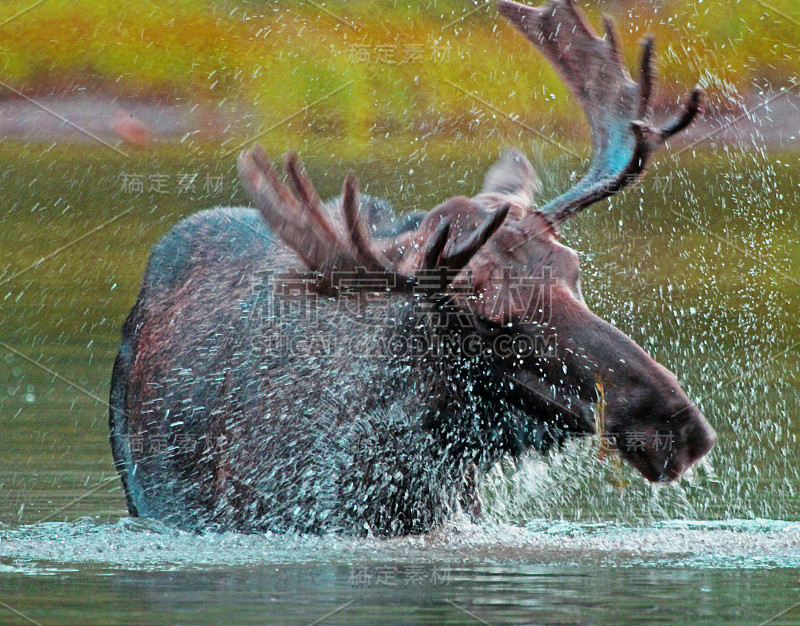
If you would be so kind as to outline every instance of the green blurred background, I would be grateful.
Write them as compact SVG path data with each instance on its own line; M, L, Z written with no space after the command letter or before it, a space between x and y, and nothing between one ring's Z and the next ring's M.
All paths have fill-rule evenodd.
M83 94L166 105L187 104L195 124L184 145L210 140L226 146L284 118L336 89L353 82L306 114L279 125L265 139L276 146L302 139L324 144L329 141L356 154L391 148L393 142L490 136L497 116L462 93L448 81L477 94L526 123L558 137L587 137L578 108L568 101L564 87L544 61L519 34L497 16L493 3L456 0L411 2L362 0L237 2L193 0L119 2L104 0L46 0L1 27L0 80L30 96L77 96ZM594 0L580 3L596 26L603 12L615 18L628 65L636 65L639 41L645 33L654 33L662 78L656 104L660 110L675 105L686 90L698 82L707 92L709 115L736 114L761 94L788 86L798 71L798 4L793 0L758 1ZM2 13L7 18L35 4L24 0L3 2ZM14 97L7 89L0 97Z

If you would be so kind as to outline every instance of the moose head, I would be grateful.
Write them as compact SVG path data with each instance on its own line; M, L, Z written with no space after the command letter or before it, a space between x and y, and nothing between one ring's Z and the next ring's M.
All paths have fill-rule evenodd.
M290 153L285 162L289 183L282 182L260 145L239 155L239 171L246 190L273 231L293 250L316 277L316 288L322 293L337 296L336 271L368 272L386 277L387 292L422 292L429 302L473 315L482 337L528 338L527 345L546 345L553 350L514 353L509 358L486 350L478 358L491 360L491 374L505 380L510 393L532 412L549 405L565 430L595 432L611 439L620 453L650 481L673 481L714 446L716 435L701 413L682 390L675 376L647 355L634 341L589 310L580 291L578 254L558 241L560 224L584 208L625 188L643 176L649 157L666 140L688 126L700 110L701 91L692 90L678 116L659 128L647 122L653 88L652 39L644 41L638 79L633 81L621 60L612 23L606 19L604 38L595 34L570 0L552 0L540 9L502 0L497 9L545 55L582 106L591 128L594 158L583 178L572 188L538 208L533 198L538 183L532 166L520 152L508 150L488 172L483 189L476 197L453 197L426 214L415 230L390 237L372 239L359 209L358 183L351 175L345 179L337 216L321 201L296 155ZM423 277L433 272L448 278L433 291L425 292ZM602 422L592 415L591 407L601 399Z

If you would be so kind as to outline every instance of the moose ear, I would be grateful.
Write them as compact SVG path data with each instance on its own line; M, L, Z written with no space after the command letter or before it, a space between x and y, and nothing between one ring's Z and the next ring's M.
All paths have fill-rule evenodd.
M525 208L532 207L534 195L540 191L540 182L531 163L518 149L506 149L501 155L498 161L493 164L486 174L481 194L494 194L504 196L504 200Z

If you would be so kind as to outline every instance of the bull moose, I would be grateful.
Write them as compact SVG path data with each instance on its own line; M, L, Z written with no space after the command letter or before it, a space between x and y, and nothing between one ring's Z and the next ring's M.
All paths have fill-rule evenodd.
M580 290L578 254L558 241L560 224L584 208L618 192L642 176L650 155L666 140L689 125L700 109L700 90L691 91L680 114L661 128L647 123L653 83L652 40L644 41L638 80L632 80L620 58L612 23L606 19L604 38L596 35L571 0L551 0L539 9L501 0L497 9L551 62L585 112L593 137L593 158L587 172L572 188L538 207L537 177L529 161L517 150L507 150L487 173L481 192L473 197L452 197L428 212L396 217L387 201L360 195L356 178L347 176L340 198L323 203L295 153L285 158L286 180L277 173L260 145L242 152L238 161L240 180L256 208L216 208L187 217L153 247L139 297L125 323L110 390L110 443L131 515L156 518L191 529L397 535L426 532L457 512L478 515L480 476L506 455L516 459L532 449L543 453L575 436L603 434L648 481L673 481L714 446L716 435L670 371L653 360L630 338L589 311Z

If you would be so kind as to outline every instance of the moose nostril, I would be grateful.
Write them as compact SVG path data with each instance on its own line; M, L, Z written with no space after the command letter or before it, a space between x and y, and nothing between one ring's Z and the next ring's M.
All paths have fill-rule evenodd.
M714 430L706 421L704 417L699 416L699 420L688 434L687 441L687 451L689 455L689 465L702 458L713 448L717 440L717 436Z
M684 430L686 438L685 446L672 455L663 471L658 478L659 482L670 482L677 479L690 467L705 456L715 445L717 437L715 432L701 416L701 421Z
M714 446L716 444L717 436L714 430L707 423L702 425L701 429L702 433L700 437L700 441L699 452L701 456L707 454Z

